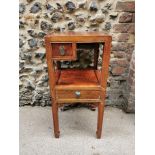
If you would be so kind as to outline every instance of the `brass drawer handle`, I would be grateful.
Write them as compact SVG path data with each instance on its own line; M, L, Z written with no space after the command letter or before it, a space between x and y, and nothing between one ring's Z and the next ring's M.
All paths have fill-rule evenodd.
M59 48L59 52L61 56L64 56L65 55L65 51L64 46L60 46Z
M81 94L80 91L75 91L76 98L79 98Z

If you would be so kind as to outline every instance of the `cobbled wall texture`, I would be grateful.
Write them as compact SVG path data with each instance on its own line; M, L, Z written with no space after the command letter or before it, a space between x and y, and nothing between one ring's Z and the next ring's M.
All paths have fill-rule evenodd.
M135 112L135 52L133 51L130 63L129 72L129 73L127 81L127 92L129 93L125 93L128 95L124 98L128 100L123 104L123 109L127 112Z
M20 106L25 105L39 105L43 106L52 104L50 102L47 68L45 56L44 37L48 32L69 31L97 31L104 32L111 35L113 39L112 43L111 56L109 71L109 75L106 102L107 105L114 105L121 106L128 101L126 97L129 91L127 91L129 68L132 53L134 49L134 15L135 5L134 1L130 0L82 0L20 0L19 5L19 30L20 28L19 41L20 57L19 62L20 84L19 88L20 92ZM85 68L90 65L92 65L92 55L89 51L85 53L85 60L71 63L69 62L63 62L63 66ZM79 49L79 56L83 57L81 51L81 54ZM100 59L99 64L100 66Z

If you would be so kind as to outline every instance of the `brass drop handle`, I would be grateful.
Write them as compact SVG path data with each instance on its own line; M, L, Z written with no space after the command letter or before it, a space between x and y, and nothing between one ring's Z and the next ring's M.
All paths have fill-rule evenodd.
M79 92L81 91L75 91L75 94L77 98L79 98L81 93Z
M59 48L59 52L61 56L64 56L65 55L65 51L64 46L60 46Z

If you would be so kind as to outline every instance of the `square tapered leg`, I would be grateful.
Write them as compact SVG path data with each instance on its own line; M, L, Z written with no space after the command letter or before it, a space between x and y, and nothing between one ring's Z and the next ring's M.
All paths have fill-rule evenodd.
M103 119L104 109L104 103L102 102L101 101L98 105L98 114L97 127L96 135L99 140L101 138L102 130Z
M59 127L58 112L58 106L56 102L54 100L52 107L53 120L54 132L55 138L59 138L60 134Z

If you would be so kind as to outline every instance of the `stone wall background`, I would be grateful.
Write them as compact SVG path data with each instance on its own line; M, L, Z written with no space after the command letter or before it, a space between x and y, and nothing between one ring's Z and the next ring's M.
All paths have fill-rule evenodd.
M101 31L112 35L113 40L112 44L111 57L110 63L108 84L106 102L107 105L114 105L122 107L128 103L127 95L130 93L127 88L129 79L128 81L130 61L134 48L134 19L135 5L133 0L19 0L19 30L20 28L19 41L20 56L19 63L19 71L20 75L19 80L20 84L19 88L20 92L20 106L25 105L42 105L40 106L50 105L50 101L48 81L47 67L45 58L44 37L48 32L67 31ZM70 65L67 61L66 65ZM134 103L134 98L132 103Z
M135 112L135 52L133 51L130 63L129 69L129 73L127 81L127 91L126 89L127 93L125 99L127 99L127 100L123 105L123 109L127 112Z

